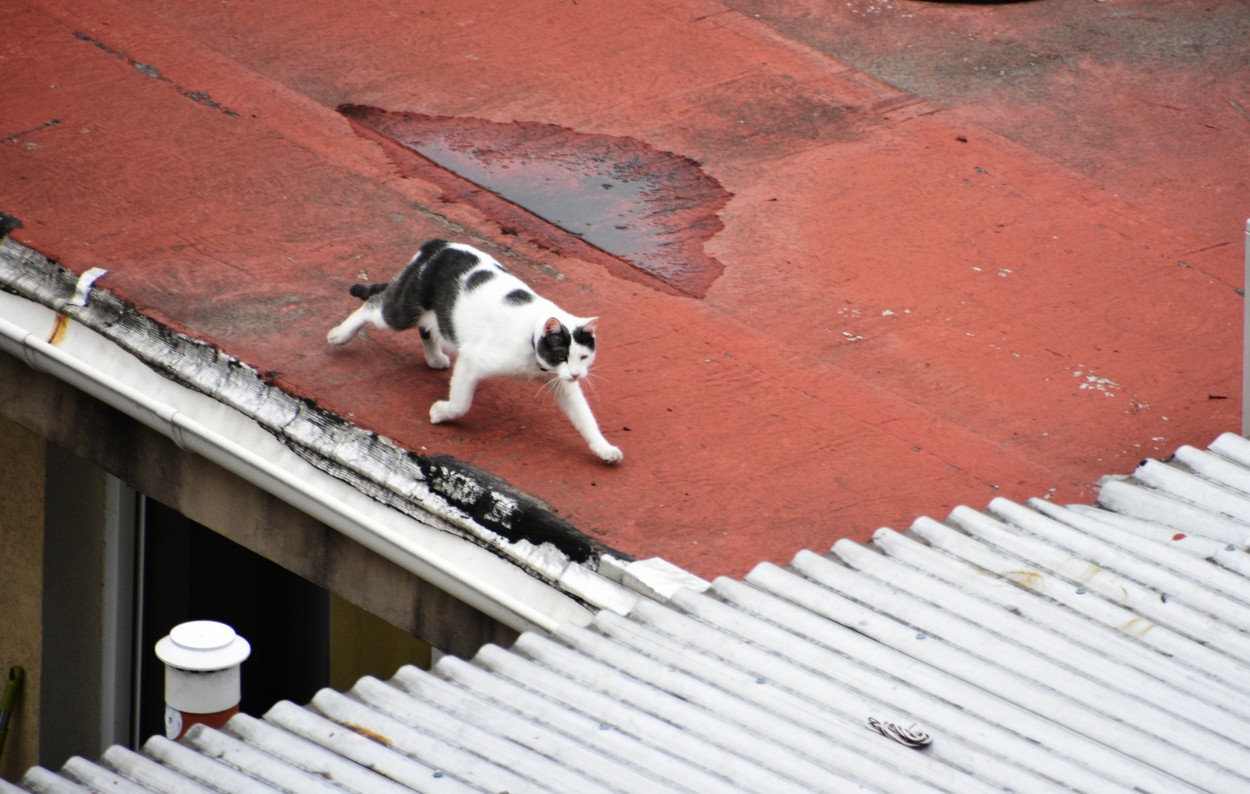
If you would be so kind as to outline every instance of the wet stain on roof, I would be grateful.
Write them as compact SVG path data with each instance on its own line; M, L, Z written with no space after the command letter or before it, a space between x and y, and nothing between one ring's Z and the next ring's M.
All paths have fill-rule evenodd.
M478 207L508 231L522 234L559 253L594 260L617 274L668 291L701 298L724 268L703 251L704 244L723 227L717 213L731 195L689 158L656 149L633 138L577 132L564 127L536 122L499 123L480 119L398 112L362 105L342 105L338 110L355 124L356 130L381 143L399 170L438 184L449 200L465 201Z

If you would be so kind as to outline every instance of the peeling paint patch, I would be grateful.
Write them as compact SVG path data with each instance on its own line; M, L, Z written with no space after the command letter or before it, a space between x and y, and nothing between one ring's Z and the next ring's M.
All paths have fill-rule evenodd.
M487 214L507 233L521 234L561 254L590 259L631 280L701 298L724 268L703 250L705 243L723 227L717 214L731 196L692 159L656 149L634 138L580 132L552 124L519 121L502 123L475 118L436 116L357 105L341 105L339 110L362 135L379 141L399 170L437 184L449 200L467 202Z
M1073 376L1079 379L1078 388L1085 391L1099 392L1108 397L1114 397L1122 388L1119 384L1110 378L1102 377L1091 369L1087 369L1084 365L1078 365L1078 369L1072 370Z

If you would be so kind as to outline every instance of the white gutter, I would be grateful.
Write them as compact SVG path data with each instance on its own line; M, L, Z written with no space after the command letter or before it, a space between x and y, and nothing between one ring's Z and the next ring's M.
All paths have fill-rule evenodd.
M535 627L550 631L565 620L584 625L593 617L591 611L563 592L486 549L454 533L417 520L374 501L355 488L304 461L253 420L226 405L165 378L109 340L43 305L0 291L0 349L106 403L174 441L179 447L200 455L270 493L484 613L520 632ZM580 566L571 563L561 579L575 593L626 612L633 594Z

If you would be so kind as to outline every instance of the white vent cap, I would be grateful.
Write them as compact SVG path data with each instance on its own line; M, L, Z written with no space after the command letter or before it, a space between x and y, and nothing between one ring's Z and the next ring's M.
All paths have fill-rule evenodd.
M201 620L183 623L173 628L168 635L157 642L155 651L159 659L167 665L188 671L205 671L222 670L237 666L247 659L251 650L250 644L228 625L214 621Z

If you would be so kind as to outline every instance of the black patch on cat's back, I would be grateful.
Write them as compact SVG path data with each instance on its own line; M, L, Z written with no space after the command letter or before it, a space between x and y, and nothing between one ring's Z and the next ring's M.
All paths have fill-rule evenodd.
M383 318L391 328L399 330L413 327L424 312L431 311L435 313L440 334L454 344L456 337L451 315L460 293L461 277L480 263L480 259L475 253L451 246L446 240L428 240L384 295Z
M411 328L427 308L423 300L427 287L423 282L423 275L427 265L444 248L449 244L446 240L432 239L423 244L418 252L401 272L391 281L383 302L383 318L389 327L396 330Z
M509 305L518 306L530 303L534 300L534 294L528 290L523 288L517 288L507 293L504 297L504 301Z
M429 298L423 301L423 305L435 312L440 334L450 342L455 343L456 337L452 316L455 304L459 297L461 278L463 274L475 267L480 261L476 254L461 249L451 248L444 248L423 269L423 274L428 274L428 289L424 294Z
M466 291L471 291L479 287L493 279L496 271L488 269L477 269L470 273L463 284Z

